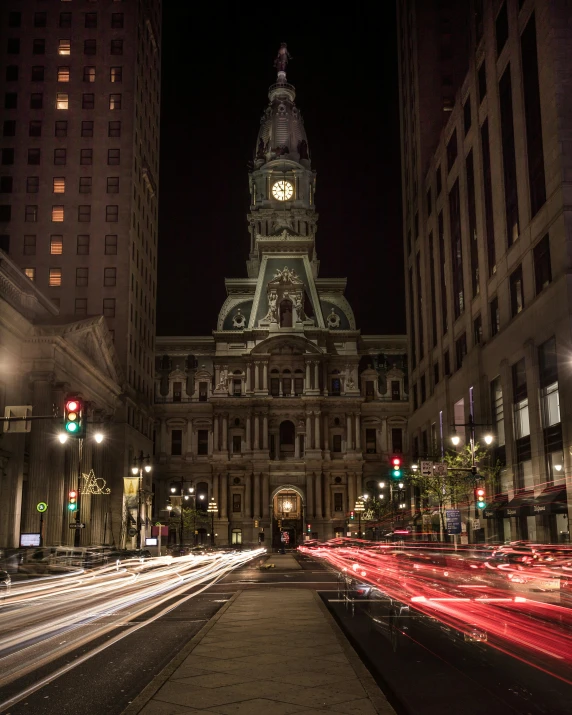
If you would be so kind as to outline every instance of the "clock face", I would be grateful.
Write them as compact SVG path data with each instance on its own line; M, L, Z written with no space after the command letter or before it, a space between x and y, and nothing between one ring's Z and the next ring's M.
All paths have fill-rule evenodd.
M282 180L274 183L272 187L272 193L274 198L280 201L285 201L290 199L293 195L293 185L287 181Z

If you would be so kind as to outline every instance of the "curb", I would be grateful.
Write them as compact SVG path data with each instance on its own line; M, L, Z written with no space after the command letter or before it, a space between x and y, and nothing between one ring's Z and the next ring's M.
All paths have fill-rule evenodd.
M199 631L173 658L148 684L133 700L122 712L121 715L137 715L154 696L170 677L173 674L216 623L234 602L243 591L239 590L234 593L227 603L216 612L212 617Z
M360 658L316 591L312 591L321 611L330 625L347 658L355 672L358 679L366 692L374 707L377 713L381 715L396 715L396 712L387 699L377 684L375 680Z

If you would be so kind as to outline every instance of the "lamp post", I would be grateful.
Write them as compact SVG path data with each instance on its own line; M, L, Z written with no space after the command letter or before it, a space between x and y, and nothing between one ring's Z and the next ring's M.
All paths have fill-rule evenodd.
M211 545L213 546L215 545L214 524L214 517L215 513L218 513L218 507L216 502L212 496L208 505L207 512L211 514Z
M354 510L358 515L358 538L362 539L361 524L361 516L365 509L365 504L363 498L359 497L356 501L354 508Z
M143 481L143 470L147 473L151 472L151 458L149 454L145 457L141 450L139 457L134 457L131 471L133 475L139 475L138 503L137 518L137 549L141 549L141 534L142 524L141 515L142 503Z
M179 542L180 546L183 546L184 516L183 511L184 505L184 501L188 501L191 497L196 498L194 484L191 482L189 487L185 488L185 481L182 475L178 486L172 485L170 489L173 496L179 488L181 501L180 508ZM194 537L195 525L193 522L193 545L194 543Z
M476 474L475 453L476 449L475 432L475 427L491 427L487 424L478 424L473 421L472 413L470 414L468 423L453 423L453 434L451 437L452 444L456 447L460 444L460 438L456 431L456 427L469 427L469 434L471 458L471 471ZM486 445L491 446L493 439L493 435L487 430L483 438Z
M79 526L81 523L81 503L82 487L81 483L83 446L85 437L78 437L78 456L77 479L77 497L75 513L74 547L79 547L81 539L81 529ZM63 445L67 443L69 438L68 433L64 431L58 434L58 441ZM105 437L103 431L99 430L93 434L97 444L101 444ZM84 428L84 435L88 430Z

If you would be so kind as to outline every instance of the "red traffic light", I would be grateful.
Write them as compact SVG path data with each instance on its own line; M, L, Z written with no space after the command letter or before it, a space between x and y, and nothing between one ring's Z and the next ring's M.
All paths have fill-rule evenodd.
M77 492L73 490L69 492L69 498L72 499L76 498L77 496Z
M399 467L401 463L401 459L399 457L395 457L392 459L392 463L394 467Z
M478 487L475 491L476 496L482 498L485 496L485 489L481 487L479 489Z
M66 403L66 410L70 412L77 412L79 406L77 401L75 400L71 400Z

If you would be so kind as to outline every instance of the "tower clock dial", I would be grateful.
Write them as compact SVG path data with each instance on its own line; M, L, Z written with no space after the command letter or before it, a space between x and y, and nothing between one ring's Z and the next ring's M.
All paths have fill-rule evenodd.
M274 183L272 187L272 194L275 199L281 201L285 201L291 199L293 195L293 185L289 181L281 180Z

